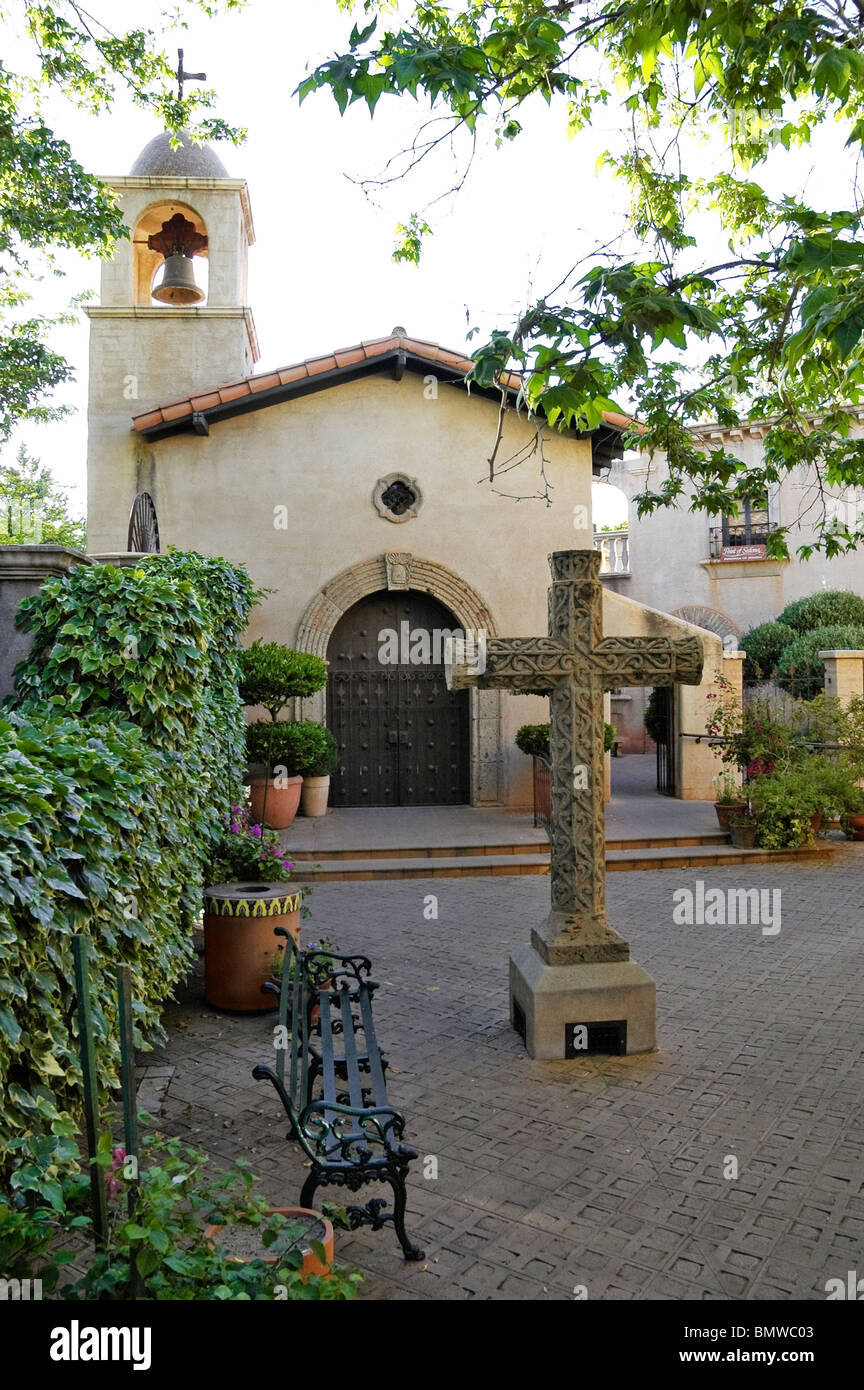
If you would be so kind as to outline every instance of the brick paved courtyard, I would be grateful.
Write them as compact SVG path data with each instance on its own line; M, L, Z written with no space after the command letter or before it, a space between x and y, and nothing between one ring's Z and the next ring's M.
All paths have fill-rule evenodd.
M337 1255L365 1272L362 1298L567 1299L583 1284L590 1299L825 1299L825 1280L864 1268L864 970L864 847L843 846L833 865L776 864L739 869L618 874L608 880L609 918L657 981L660 1051L652 1056L550 1063L529 1061L507 1021L507 958L547 909L549 880L537 878L336 883L317 886L303 938L328 932L343 949L368 952L381 985L375 1005L379 1037L392 1065L390 1097L408 1116L408 1142L438 1160L438 1179L424 1181L421 1162L411 1166L408 1230L427 1252L422 1264L405 1264L391 1232L337 1233ZM285 1120L272 1087L251 1080L251 1066L272 1054L272 1016L220 1016L202 1002L200 979L193 979L186 997L166 1011L170 1045L147 1061L172 1068L160 1124L220 1157L247 1156L271 1201L296 1204L305 1172L299 1150L284 1141ZM755 926L675 926L672 893L701 877L708 887L782 889L782 930L771 938ZM438 921L423 920L426 893L439 897ZM738 1159L738 1180L723 1177L727 1155Z

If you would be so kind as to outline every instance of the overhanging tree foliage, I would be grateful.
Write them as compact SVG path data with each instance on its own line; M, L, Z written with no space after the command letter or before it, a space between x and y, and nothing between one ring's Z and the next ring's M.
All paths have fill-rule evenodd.
M28 312L31 281L47 271L56 272L55 253L70 249L89 256L109 257L118 238L127 233L110 191L79 163L66 140L51 127L42 111L47 96L59 94L97 117L111 110L119 92L150 111L164 129L174 132L186 127L200 140L240 139L243 133L217 117L200 115L214 106L215 94L210 89L189 91L181 101L173 88L173 69L154 27L118 28L116 5L79 4L72 0L53 0L48 4L11 0L0 7L0 16L9 45L0 63L0 445L7 439L18 420L56 418L63 410L49 403L54 389L72 376L71 368L45 341L55 320ZM189 7L212 15L241 7L244 0L181 0L177 23Z
M641 422L628 442L666 453L669 476L638 499L640 515L684 497L711 513L732 514L739 500L758 497L794 465L809 465L819 514L817 548L836 555L864 540L864 522L828 516L823 489L864 486L864 441L850 437L850 407L859 404L864 380L864 242L855 173L864 135L864 5L861 0L621 0L563 0L462 0L459 4L415 3L405 16L387 0L367 0L343 51L300 83L300 99L319 88L329 89L342 110L362 99L373 112L382 96L413 97L431 103L430 116L384 178L399 179L464 130L469 146L484 123L492 123L499 142L518 138L536 95L561 106L563 119L575 133L589 125L597 111L619 102L630 132L606 160L631 189L632 217L615 246L582 257L554 294L540 299L475 352L474 379L489 386L514 364L525 374L520 403L560 425L594 428L605 410L624 408ZM770 196L759 171L773 150L806 145L820 126L834 131L836 151L849 168L830 210L810 206L802 196ZM722 448L696 443L687 427L710 418L731 426L743 419L771 420L760 464L748 468ZM426 222L423 213L404 220L398 259L417 259ZM704 213L712 214L726 241L724 254L704 258ZM769 553L788 554L788 525L769 535Z

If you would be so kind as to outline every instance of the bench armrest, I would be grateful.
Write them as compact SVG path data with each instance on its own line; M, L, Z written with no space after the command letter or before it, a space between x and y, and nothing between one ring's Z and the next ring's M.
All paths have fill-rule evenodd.
M405 1122L402 1113L390 1106L360 1108L319 1099L308 1104L299 1116L298 1127L305 1140L314 1147L316 1162L339 1162L359 1167L367 1164L375 1149L380 1149L382 1156L405 1150L405 1156L414 1152L401 1144Z

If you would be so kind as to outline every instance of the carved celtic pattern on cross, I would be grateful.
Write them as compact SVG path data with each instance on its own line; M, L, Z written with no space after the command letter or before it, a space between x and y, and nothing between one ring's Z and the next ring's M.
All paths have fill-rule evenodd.
M488 638L484 672L472 675L465 663L454 663L448 680L452 688L489 687L549 694L551 710L550 758L551 764L550 868L552 907L583 922L605 924L604 691L615 686L699 684L703 660L701 641L696 637L603 637L599 551L558 551L549 558L554 580L549 590L547 637Z

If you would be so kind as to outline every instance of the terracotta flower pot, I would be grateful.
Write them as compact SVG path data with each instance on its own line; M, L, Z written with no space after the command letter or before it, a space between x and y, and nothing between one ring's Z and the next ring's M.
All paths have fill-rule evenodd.
M297 813L299 805L303 780L302 776L272 778L253 778L250 783L250 818L255 823L262 823L274 829L281 830L291 825Z
M735 815L740 815L747 811L747 802L730 804L726 804L715 802L714 806L720 827L727 830L730 828L730 819Z
M303 780L301 795L301 804L303 816L312 818L321 817L326 814L330 782L330 775L323 776L306 776Z
M334 1256L334 1233L332 1223L320 1213L311 1209L287 1207L289 1208L268 1208L268 1215L281 1214L289 1221L302 1217L313 1219L324 1227L324 1233L320 1240L325 1252L326 1260L323 1264L311 1249L303 1249L303 1261L300 1273L304 1282L312 1275L328 1276ZM204 1231L205 1240L214 1241L224 1228L220 1225L208 1225ZM279 1256L270 1255L262 1245L262 1253L256 1257L261 1259L268 1265L278 1264ZM239 1262L245 1262L257 1256L235 1256Z
M757 828L755 824L735 824L733 821L730 825L731 842L734 846L744 848L753 848L755 844L755 837Z
M844 818L843 824L850 839L857 841L864 841L864 811Z
M273 933L276 926L286 927L295 941L299 941L302 894L283 883L235 883L213 886L205 891L204 941L205 945L205 998L213 1007L240 1012L256 1012L270 1010L278 1006L276 995L261 993L261 987L270 978L270 967L277 941Z

